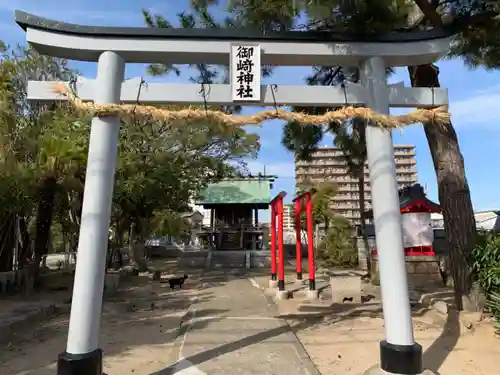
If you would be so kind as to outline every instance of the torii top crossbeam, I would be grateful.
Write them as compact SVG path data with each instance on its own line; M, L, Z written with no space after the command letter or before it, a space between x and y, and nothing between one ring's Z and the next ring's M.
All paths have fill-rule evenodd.
M26 32L27 41L40 53L74 60L97 61L102 52L115 51L125 62L136 63L193 64L200 63L229 64L231 46L238 43L259 44L262 52L261 65L303 66L359 65L368 58L379 56L384 59L386 66L403 66L423 64L435 61L449 50L452 30L438 30L422 32L392 33L370 37L322 32L251 33L245 30L164 29L82 26L45 19L20 11L15 11L16 21ZM152 83L141 89L141 79L130 79L122 84L120 102L125 103L136 103L140 91L140 102L147 104L195 104L224 105L233 103L230 85L212 84L206 97L200 94L200 88L192 84ZM317 86L284 86L284 89L275 90L269 85L262 85L260 100L251 104L264 106L281 105L304 106L342 106L348 103L352 105L364 105L367 101L367 91L362 85L352 83L344 90L339 87ZM431 108L448 104L447 89L406 88L403 84L389 85L389 106L394 107L410 107ZM39 81L30 81L28 85L28 96L29 100L48 101L67 99L53 90L53 82ZM79 78L75 88L83 101L93 101L95 91L94 80Z
M449 50L453 30L442 29L438 30L397 33L391 33L369 37L365 37L327 32L301 32L257 33L246 30L161 29L130 27L101 27L77 25L46 19L20 11L15 11L16 22L27 32L27 40L39 53L73 60L90 61L97 61L100 54L106 51L115 51L128 63L199 64L228 64L231 43L260 43L263 52L262 65L293 66L356 66L367 58L378 56L384 58L387 66L412 66L429 63L437 60Z

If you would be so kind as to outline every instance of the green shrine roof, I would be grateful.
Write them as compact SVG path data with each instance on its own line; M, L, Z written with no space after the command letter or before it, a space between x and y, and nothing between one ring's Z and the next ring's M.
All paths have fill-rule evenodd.
M211 184L201 192L195 203L199 205L232 204L269 204L271 198L271 183L275 178L264 177L260 178L251 178L231 179L223 180L217 183Z

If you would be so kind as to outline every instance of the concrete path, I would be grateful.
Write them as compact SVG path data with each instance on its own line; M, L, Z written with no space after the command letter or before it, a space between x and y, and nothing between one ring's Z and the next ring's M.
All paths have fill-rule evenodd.
M178 358L172 358L176 364L150 375L216 375L232 375L236 374L251 375L320 375L295 335L285 321L274 317L276 310L263 295L261 291L253 286L247 277L242 273L218 271L211 271L202 277L203 285L207 292L206 296L194 303L191 307L176 344L177 349L173 351Z

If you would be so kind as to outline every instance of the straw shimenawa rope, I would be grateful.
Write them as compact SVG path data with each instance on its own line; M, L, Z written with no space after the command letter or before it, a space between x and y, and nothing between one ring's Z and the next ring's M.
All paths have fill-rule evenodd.
M189 108L178 110L172 110L145 105L119 104L98 104L83 101L75 95L69 87L61 84L54 84L54 91L67 97L69 102L77 109L84 111L98 117L115 116L122 118L136 115L150 117L159 121L173 122L182 120L189 121L208 119L231 126L258 125L267 120L279 119L306 125L319 125L354 117L361 117L369 120L370 125L388 129L400 128L404 126L421 122L432 122L438 125L444 125L450 123L450 116L447 106L442 106L432 109L419 109L412 111L405 115L396 116L380 114L368 108L356 107L344 107L334 111L329 111L321 115L311 115L304 113L287 111L283 108L263 111L252 115L231 115L221 111L207 110L200 108Z

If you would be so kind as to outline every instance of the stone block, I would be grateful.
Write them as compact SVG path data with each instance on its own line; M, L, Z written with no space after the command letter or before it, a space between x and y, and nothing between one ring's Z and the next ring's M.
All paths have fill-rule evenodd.
M278 280L274 280L270 279L269 282L269 287L270 289L274 289L277 288L278 284Z
M305 294L305 299L309 301L314 301L319 300L319 291L317 290L307 290Z
M7 272L0 272L0 293L9 293L10 291L13 287L16 281L16 273L13 271L9 271Z
M445 301L441 300L437 300L432 304L432 308L437 312L443 315L447 315L449 310L449 306L448 305Z
M380 365L374 365L365 371L363 375L394 375L387 372L381 369ZM419 375L435 375L435 373L429 369L425 369L421 374L416 374Z
M152 276L152 280L155 281L160 281L161 279L161 271L155 270L157 271L153 271Z
M332 296L333 303L344 303L346 298L353 302L361 302L361 295L362 285L360 276L330 276L330 284Z
M120 273L116 272L118 273L108 273L105 275L104 284L104 293L107 295L115 295L117 292L119 287L120 279Z
M433 256L405 256L405 262L408 278L408 283L414 287L418 287L442 285L443 281L440 270L440 262L438 258ZM371 281L373 285L380 285L380 279L378 261L378 257L373 257L372 262L372 277Z
M270 255L263 255L254 253L251 257L251 268L270 268L271 264L271 259Z
M440 272L439 261L435 260L437 261L431 261L413 262L414 269L414 273L419 274L436 274L440 275Z
M210 269L211 267L213 253L212 252L208 252L205 263L205 267L206 269Z
M283 291L277 290L275 296L276 300L287 300L291 297L290 294L292 294L288 291L286 290Z

